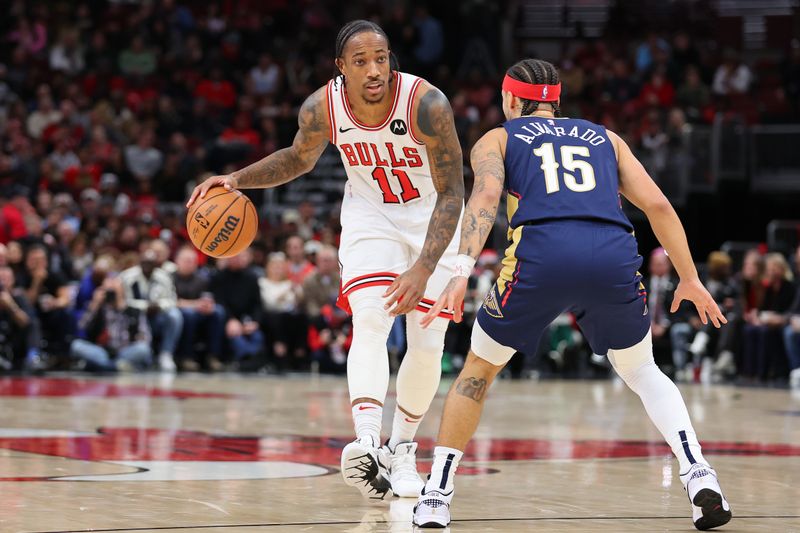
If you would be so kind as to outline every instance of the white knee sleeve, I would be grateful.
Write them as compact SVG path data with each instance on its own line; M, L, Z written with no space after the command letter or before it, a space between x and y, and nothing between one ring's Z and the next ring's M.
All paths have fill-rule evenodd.
M389 368L387 346L388 335L394 320L384 308L384 301L382 297L385 287L367 287L349 295L349 302L353 311L353 339L347 361L348 382L351 402L358 398L370 398L383 403L387 392L389 379Z
M515 349L501 344L490 337L480 326L476 318L473 327L471 341L471 351L477 356L495 366L503 366L509 361L516 351Z
M413 311L406 316L407 342L408 348L398 371L396 387L398 405L407 412L414 415L423 415L427 410L438 388L441 375L441 359L443 351L447 323L438 324L434 323L425 330L418 324L423 315L420 311Z
M640 368L645 365L651 364L655 366L653 354L652 341L652 335L649 330L644 338L637 344L629 348L608 351L608 357L613 367L620 377L635 391L634 385L630 381L635 381L636 371Z

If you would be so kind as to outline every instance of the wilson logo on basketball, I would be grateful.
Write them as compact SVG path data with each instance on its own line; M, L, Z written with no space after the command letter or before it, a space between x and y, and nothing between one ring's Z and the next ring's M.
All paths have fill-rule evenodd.
M214 252L220 243L228 241L231 234L235 231L239 224L240 218L230 215L223 226L211 242L206 247L207 252Z

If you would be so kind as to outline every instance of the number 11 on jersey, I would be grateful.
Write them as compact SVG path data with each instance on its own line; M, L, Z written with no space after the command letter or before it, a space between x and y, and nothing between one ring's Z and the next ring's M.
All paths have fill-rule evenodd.
M372 173L372 177L377 181L383 195L384 203L397 204L401 203L401 199L404 204L421 196L418 189L414 187L406 172L398 169L392 169L392 174L398 179L401 189L401 194L400 198L392 191L386 171L384 167L376 167Z

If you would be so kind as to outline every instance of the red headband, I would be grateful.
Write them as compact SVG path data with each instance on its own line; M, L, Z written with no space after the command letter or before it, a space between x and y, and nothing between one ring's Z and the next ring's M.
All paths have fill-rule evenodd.
M561 82L555 85L541 84L531 84L511 78L509 75L506 75L502 85L502 89L511 93L518 98L542 102L556 102L559 100L561 91Z

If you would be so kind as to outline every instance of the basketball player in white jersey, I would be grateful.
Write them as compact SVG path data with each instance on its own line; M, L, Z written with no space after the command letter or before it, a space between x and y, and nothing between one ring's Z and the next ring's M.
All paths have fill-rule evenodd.
M415 433L439 386L445 332L453 311L443 311L426 330L419 322L462 263L471 264L471 258L458 257L459 225L464 203L462 155L449 102L441 92L422 79L393 69L388 37L377 24L358 19L342 27L337 38L335 62L340 74L304 101L299 113L299 130L292 145L230 175L211 177L194 189L187 206L218 185L229 189L277 187L311 170L329 141L338 147L347 175L341 218L342 228L340 251L342 287L340 305L352 311L354 335L348 358L348 380L356 440L344 447L341 464L345 484L357 487L366 497L381 499L391 490L398 496L417 497L424 484L417 473ZM380 437L383 405L390 380L386 341L395 316L407 313L407 351L397 375L397 406L388 443L381 448Z

